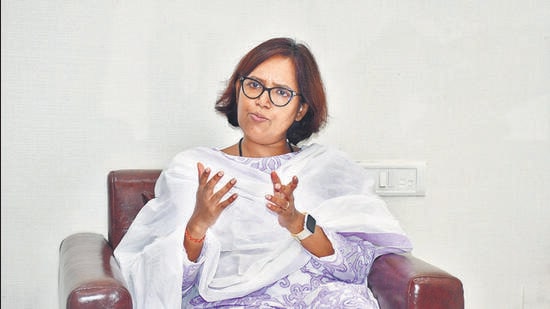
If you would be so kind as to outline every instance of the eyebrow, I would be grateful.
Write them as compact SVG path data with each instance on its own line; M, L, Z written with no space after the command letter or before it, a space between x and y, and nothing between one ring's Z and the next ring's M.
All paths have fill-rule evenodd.
M292 87L288 86L289 85L275 83L273 87L281 87L290 90L295 91ZM256 76L250 75L248 77L256 80L262 83L262 86L263 84L265 88L266 87L265 84L266 84L265 80Z

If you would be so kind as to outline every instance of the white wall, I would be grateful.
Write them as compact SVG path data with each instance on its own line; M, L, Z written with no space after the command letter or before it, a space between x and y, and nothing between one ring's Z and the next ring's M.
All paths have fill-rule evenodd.
M323 134L311 141L335 145L358 159L420 159L428 162L427 196L412 198L387 198L388 204L415 243L414 254L458 276L465 285L466 308L548 308L550 304L550 161L550 2L544 1L417 1L269 1L10 1L2 1L2 48L1 137L2 173L1 292L2 308L56 308L57 300L58 245L65 236L87 230L106 234L106 176L109 170L127 168L162 168L176 152L194 145L224 146L236 142L238 136L212 108L215 100L241 55L266 38L283 35L306 41L318 58L329 96L331 120Z

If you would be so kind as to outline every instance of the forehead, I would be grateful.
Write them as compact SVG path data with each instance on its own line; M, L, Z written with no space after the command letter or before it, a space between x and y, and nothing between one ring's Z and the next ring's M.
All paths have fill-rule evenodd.
M280 56L275 56L270 58L269 58L256 67L249 75L258 79L264 83L268 86L275 85L286 85L290 87L297 87L296 75L296 71L294 63L291 58Z

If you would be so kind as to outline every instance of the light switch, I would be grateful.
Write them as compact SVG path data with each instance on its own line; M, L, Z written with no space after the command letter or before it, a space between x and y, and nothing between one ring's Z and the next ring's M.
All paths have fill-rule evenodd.
M389 171L387 170L380 170L379 173L379 181L378 186L382 188L384 188L388 186L388 177Z
M382 196L425 196L426 189L425 185L426 163L422 161L397 161L359 161L358 163L370 172L371 172L375 180L375 192Z

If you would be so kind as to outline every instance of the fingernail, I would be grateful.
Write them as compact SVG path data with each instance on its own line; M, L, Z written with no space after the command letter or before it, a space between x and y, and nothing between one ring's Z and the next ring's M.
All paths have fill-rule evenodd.
M266 199L271 200L272 199L272 195L268 194L265 196Z
M277 183L277 185L276 183L274 187L276 188L274 189L278 189L277 190L281 188L281 184Z
M238 181L234 178L230 180L231 185L232 184L234 184Z
M216 174L221 177L222 175L223 177L223 171L220 171Z

